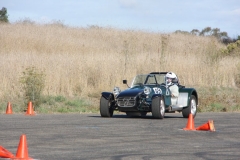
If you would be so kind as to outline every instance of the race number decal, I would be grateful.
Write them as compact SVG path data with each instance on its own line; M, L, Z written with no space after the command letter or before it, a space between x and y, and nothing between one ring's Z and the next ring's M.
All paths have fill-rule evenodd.
M157 94L162 94L162 90L159 88L156 87L154 88L153 89L156 95Z

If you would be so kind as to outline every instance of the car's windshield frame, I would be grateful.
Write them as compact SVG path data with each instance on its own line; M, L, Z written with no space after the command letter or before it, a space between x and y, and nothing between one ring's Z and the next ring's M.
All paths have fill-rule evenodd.
M160 84L165 83L165 74L140 74L136 76L135 77L132 82L131 87L131 88L136 86L143 85L156 85Z

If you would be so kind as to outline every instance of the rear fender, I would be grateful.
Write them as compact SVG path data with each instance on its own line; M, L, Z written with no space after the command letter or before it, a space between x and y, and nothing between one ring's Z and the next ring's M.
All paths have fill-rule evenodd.
M192 94L193 95L196 97L197 104L198 106L198 96L197 91L193 88L184 88L179 90L180 94L183 93L188 94L187 97L187 103L186 100L186 96L183 101L185 102L182 104L185 108L190 102L190 98ZM179 100L179 104L181 105L181 100Z

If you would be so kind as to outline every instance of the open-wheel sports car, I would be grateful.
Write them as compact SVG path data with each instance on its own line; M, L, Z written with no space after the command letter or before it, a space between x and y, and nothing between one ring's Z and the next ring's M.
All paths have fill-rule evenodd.
M193 88L188 88L180 84L177 75L173 82L177 85L179 89L179 95L177 98L176 104L171 104L171 92L166 82L166 74L169 72L153 72L149 74L140 74L135 77L129 87L127 80L123 80L123 83L127 85L128 89L121 91L119 87L114 87L113 92L103 92L100 100L100 115L103 117L112 117L114 112L114 111L125 112L129 116L145 116L148 112L152 113L153 118L159 119L163 119L166 113L176 112L174 111L182 112L183 118L187 118L191 112L194 118L197 112L198 102L198 96L197 91Z

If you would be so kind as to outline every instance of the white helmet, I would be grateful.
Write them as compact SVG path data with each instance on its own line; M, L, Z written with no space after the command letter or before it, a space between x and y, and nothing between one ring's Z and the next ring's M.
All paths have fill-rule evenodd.
M168 72L166 75L166 78L171 78L172 79L176 78L176 74L172 72Z
M166 84L168 85L172 85L173 82L171 82L175 79L177 79L177 78L176 74L172 72L168 72L166 75ZM172 80L167 80L170 79Z

